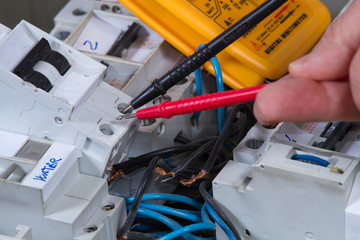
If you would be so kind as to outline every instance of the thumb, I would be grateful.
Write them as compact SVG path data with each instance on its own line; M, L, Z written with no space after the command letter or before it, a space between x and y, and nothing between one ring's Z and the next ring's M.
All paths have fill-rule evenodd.
M290 74L295 77L299 77L318 80L334 80L339 79L348 75L351 60L356 52L360 45L360 29L358 25L360 21L360 0L355 0L348 9L331 24L315 48L307 55L290 64L289 69Z

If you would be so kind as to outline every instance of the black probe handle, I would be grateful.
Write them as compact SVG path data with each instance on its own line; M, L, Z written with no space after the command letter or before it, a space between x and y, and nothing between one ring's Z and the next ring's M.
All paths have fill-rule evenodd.
M135 109L140 107L159 96L165 94L167 90L189 75L198 68L204 64L235 41L241 37L272 13L288 0L267 0L253 11L241 19L210 42L190 56L182 63L170 71L158 80L154 80L151 85L131 101L131 106Z

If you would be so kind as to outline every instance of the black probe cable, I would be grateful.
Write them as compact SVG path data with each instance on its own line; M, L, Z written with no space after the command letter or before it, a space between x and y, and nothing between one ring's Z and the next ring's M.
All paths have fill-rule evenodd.
M124 114L131 112L132 110L140 107L161 95L165 94L167 90L189 75L223 50L241 37L285 3L288 0L267 0L253 11L241 19L203 47L190 56L182 63L170 71L159 79L155 79L148 88L147 88L131 101L130 105L126 107L123 111Z

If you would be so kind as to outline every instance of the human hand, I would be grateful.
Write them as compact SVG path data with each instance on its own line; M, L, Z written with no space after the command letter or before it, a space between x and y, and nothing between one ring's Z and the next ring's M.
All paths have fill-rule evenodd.
M256 97L254 112L256 117L261 124L268 125L282 121L360 121L360 4L360 0L355 0L345 12L340 16L330 25L322 38L314 49L307 55L290 64L289 67L289 74L281 79L263 88ZM348 76L350 81L338 81Z

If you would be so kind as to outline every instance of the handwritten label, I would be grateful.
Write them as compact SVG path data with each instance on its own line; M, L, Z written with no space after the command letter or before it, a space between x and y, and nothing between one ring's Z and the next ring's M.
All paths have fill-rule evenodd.
M296 144L297 141L289 137L288 134L285 134L285 137L291 142L295 142Z
M301 129L296 125L293 123L285 123L280 129L276 135L274 136L278 139L301 144L308 144L314 136L313 135L306 132Z
M32 179L44 182L46 182L49 177L49 175L53 172L54 172L58 165L61 160L62 162L62 158L58 159L52 158L47 162L43 168L41 168L41 174L39 175L37 175Z
M107 53L122 31L121 29L108 23L93 15L89 20L76 41L73 46L75 48L82 51L104 55Z
M98 43L96 40L94 46L93 43L91 41L87 40L83 43L84 47L87 43L89 46L90 50L96 50L98 47Z

